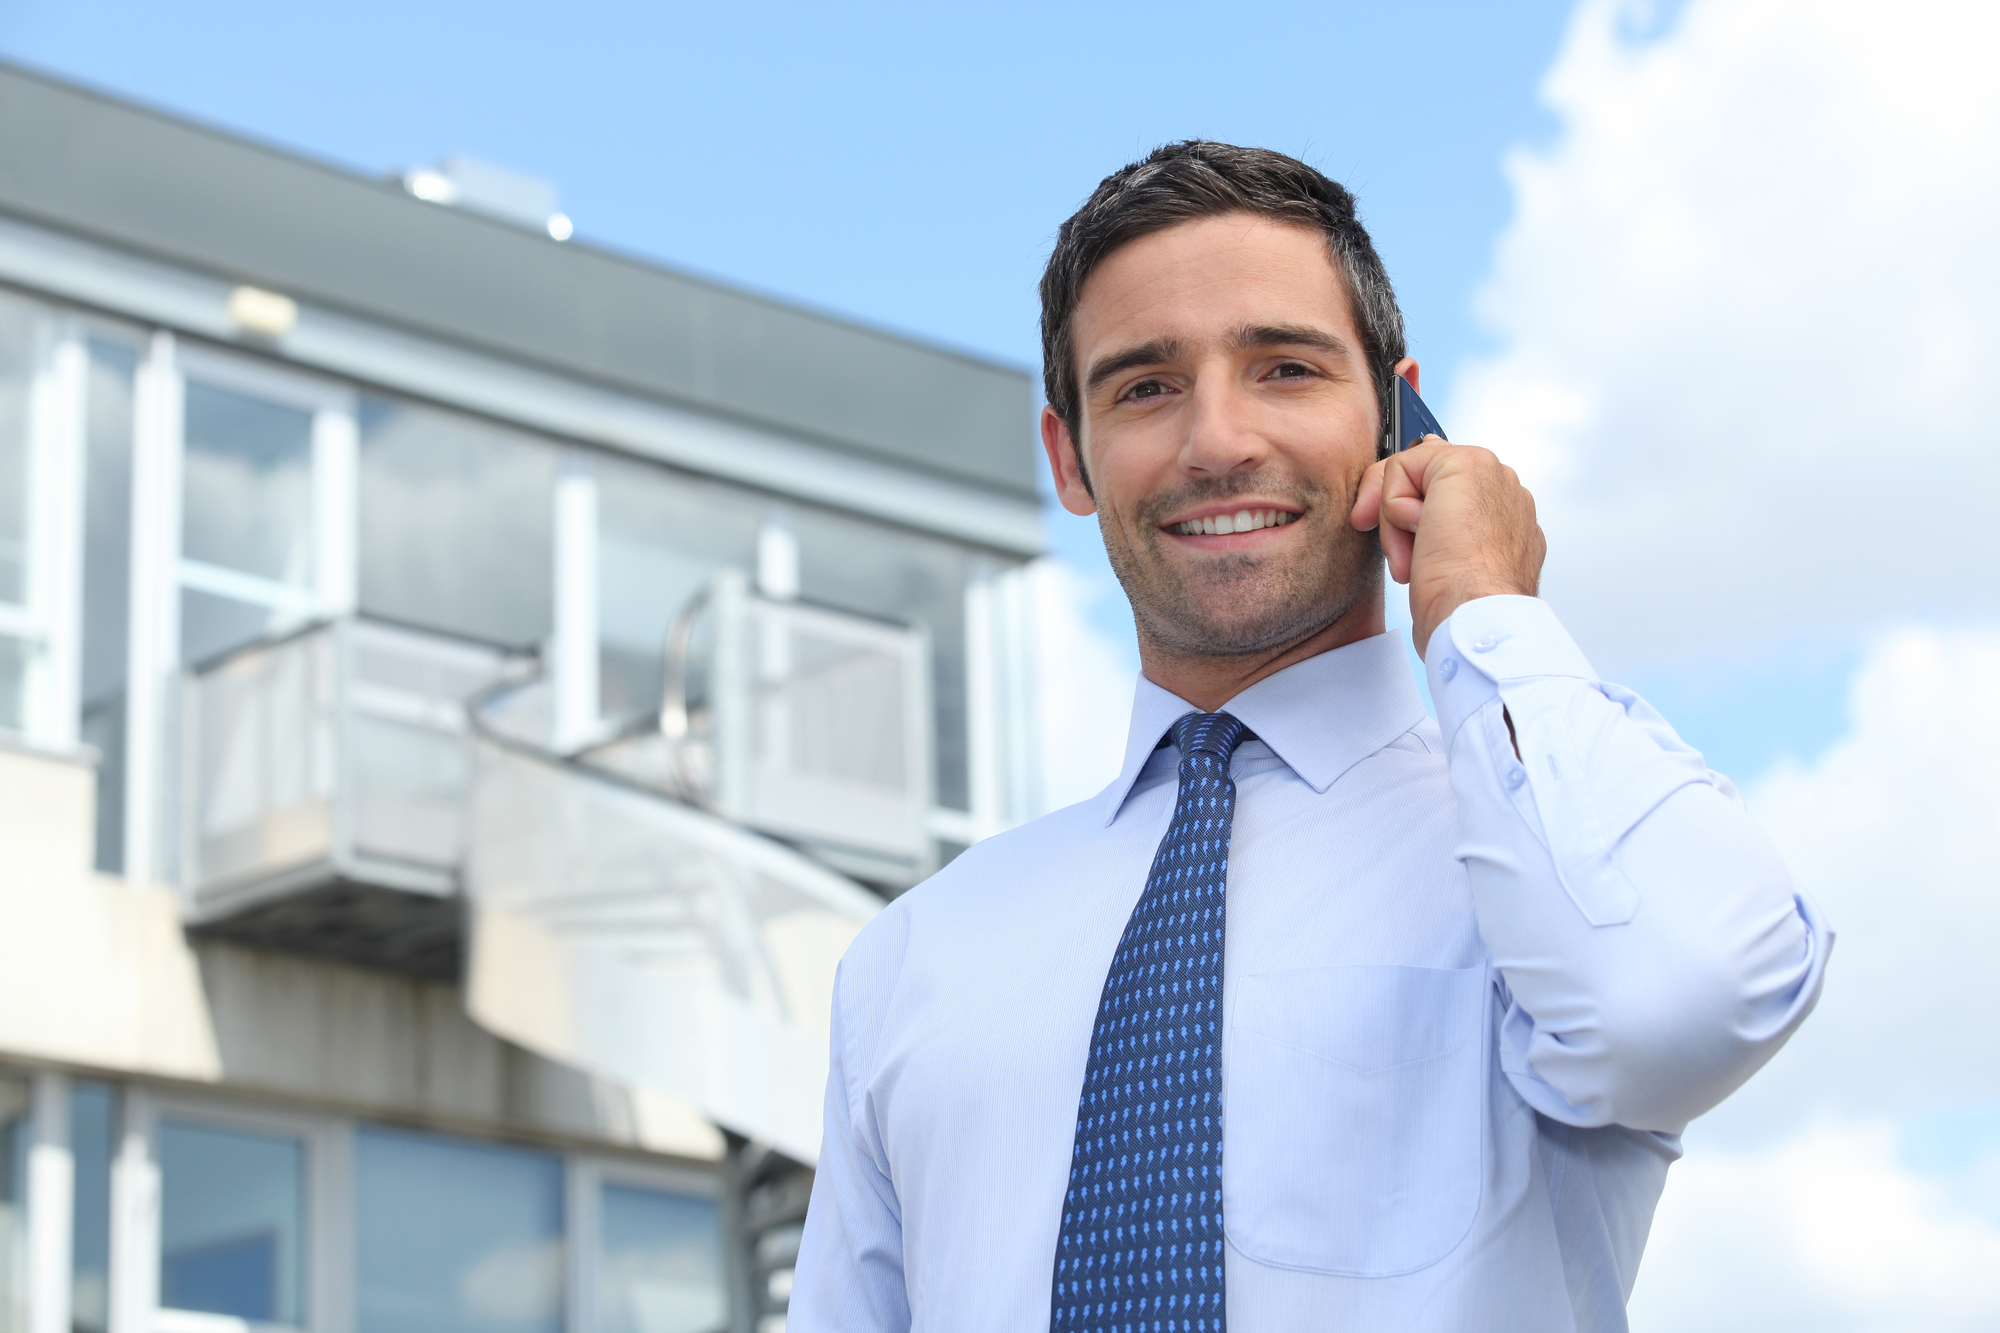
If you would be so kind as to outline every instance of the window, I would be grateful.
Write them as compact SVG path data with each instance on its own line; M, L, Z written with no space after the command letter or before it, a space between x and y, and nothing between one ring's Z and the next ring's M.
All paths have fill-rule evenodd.
M727 1303L718 1205L714 1200L610 1181L601 1187L600 1253L598 1257L598 1327L601 1333L713 1333L727 1325Z
M185 386L183 482L181 639L183 661L196 662L309 617L314 601L312 474L313 413L291 404L190 377Z
M794 520L801 551L801 587L806 599L927 628L931 638L936 803L952 810L968 810L970 799L967 708L965 592L969 570L969 553L950 544L826 511L799 510Z
M225 1315L252 1322L299 1326L303 1323L305 1144L296 1138L168 1119L159 1126L158 1151L161 1178L160 1303L165 1308Z
M356 1333L560 1333L563 1323L563 1165L553 1154L401 1131L365 1129L356 1136Z
M363 398L360 405L359 600L364 613L513 647L538 646L552 626L552 525L557 449L543 440L463 415L379 398Z
M70 1101L70 1137L74 1166L72 1228L71 1333L107 1333L109 1311L110 1255L110 1171L116 1143L118 1099L111 1085L82 1082L73 1085Z
M30 702L43 647L40 617L46 608L36 607L33 553L36 537L32 499L35 482L35 389L43 364L47 324L38 308L0 293L0 728L21 733L31 729Z
M27 1080L16 1076L0 1076L0 1333L24 1333L26 1326L27 1273L26 1256L28 1157L32 1134L31 1089Z
M32 391L39 359L40 321L36 308L0 294L0 601L22 606L28 601L29 581L28 561Z
M748 572L755 568L760 503L744 492L647 465L606 457L593 460L599 495L598 604L602 713L609 718L631 717L657 710L661 701L665 647L669 626L687 603L725 566Z
M27 722L25 696L36 645L17 637L0 634L0 728L18 732L26 730Z

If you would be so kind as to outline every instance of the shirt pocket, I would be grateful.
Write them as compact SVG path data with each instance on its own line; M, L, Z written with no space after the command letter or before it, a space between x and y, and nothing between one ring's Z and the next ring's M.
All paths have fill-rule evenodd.
M1320 968L1247 975L1239 983L1228 1051L1225 1093L1225 1231L1240 1252L1258 1262L1291 1269L1360 1277L1386 1277L1423 1268L1446 1256L1469 1231L1479 1205L1482 1178L1483 1031L1487 970L1379 965Z

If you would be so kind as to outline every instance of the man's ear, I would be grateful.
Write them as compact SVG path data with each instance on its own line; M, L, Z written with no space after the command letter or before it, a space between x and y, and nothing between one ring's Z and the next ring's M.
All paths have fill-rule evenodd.
M1406 379L1414 392L1421 393L1419 378L1419 366L1417 360L1412 357L1405 356L1395 365L1393 373Z
M1084 484L1078 461L1077 447L1067 426L1051 407L1043 406L1040 421L1041 436L1059 501L1068 512L1080 516L1095 514L1097 505Z

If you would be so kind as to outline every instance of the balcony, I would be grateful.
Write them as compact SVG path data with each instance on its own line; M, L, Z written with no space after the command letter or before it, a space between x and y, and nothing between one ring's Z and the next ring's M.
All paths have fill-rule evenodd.
M465 853L465 808L472 780L464 699L533 663L478 644L364 620L347 618L239 650L191 674L184 701L182 871L190 928L200 934L439 979L454 979L461 973L465 930L457 874Z
M191 673L185 686L182 863L190 928L199 934L441 980L462 976L467 936L466 865L534 864L556 892L555 862L588 879L608 829L631 844L621 889L665 903L698 878L719 894L751 893L742 865L775 865L777 879L838 896L858 880L892 893L933 868L928 645L921 631L803 604L762 599L727 574L688 607L673 629L663 709L560 751L552 742L558 689L532 656L375 620L342 618L238 650ZM472 824L482 787L521 782L530 771L544 794L501 823ZM624 803L609 827L566 822L572 808L607 809L613 790Z

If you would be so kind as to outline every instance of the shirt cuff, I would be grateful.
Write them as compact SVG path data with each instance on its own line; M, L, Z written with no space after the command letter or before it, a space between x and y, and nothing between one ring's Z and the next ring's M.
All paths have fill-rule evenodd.
M1448 746L1463 722L1497 697L1499 683L1537 677L1572 677L1594 682L1597 674L1544 600L1518 595L1498 595L1474 599L1458 607L1431 635L1425 655L1426 673L1441 732Z

